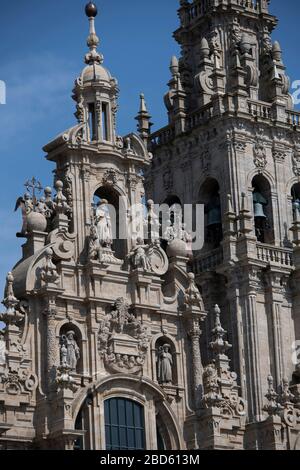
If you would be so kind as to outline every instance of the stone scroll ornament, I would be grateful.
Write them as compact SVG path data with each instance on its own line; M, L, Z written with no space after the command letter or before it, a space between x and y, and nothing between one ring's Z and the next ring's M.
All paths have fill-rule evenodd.
M111 372L117 373L124 372L135 374L141 372L144 365L149 344L149 336L147 327L137 320L134 314L130 312L128 302L123 298L117 299L110 312L106 313L102 319L98 335L98 345L100 354L104 362L106 368Z

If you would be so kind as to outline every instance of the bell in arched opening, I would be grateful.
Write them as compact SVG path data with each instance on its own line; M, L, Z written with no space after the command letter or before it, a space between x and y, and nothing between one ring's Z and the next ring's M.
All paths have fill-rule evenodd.
M207 219L207 239L210 244L215 248L217 248L222 240L222 220L220 199L219 195L214 195L216 196L212 197L206 207Z
M222 224L221 215L221 210L220 203L217 197L212 202L208 204L207 209L207 226L209 227Z
M292 201L293 217L294 219L299 218L300 212L300 183L296 183L295 186L294 184L291 191Z
M254 214L255 219L265 219L267 218L265 213L264 211L264 207L269 203L259 191L255 191L253 194Z
M300 199L295 199L292 204L293 209L293 213L294 217L295 218L299 217L300 213Z
M267 226L267 217L265 213L264 207L266 207L268 203L267 199L258 191L256 189L253 194L254 217L255 222L255 226L256 236L259 242L265 243L265 234Z

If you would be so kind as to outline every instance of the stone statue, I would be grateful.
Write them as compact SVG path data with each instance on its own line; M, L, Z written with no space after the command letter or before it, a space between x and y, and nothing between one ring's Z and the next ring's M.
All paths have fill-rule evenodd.
M69 331L66 335L62 335L61 340L60 354L61 356L61 365L70 367L71 371L76 371L77 364L80 357L80 349L75 339L75 335L74 331Z
M53 256L53 253L52 248L48 248L45 253L46 254L46 258L45 263L41 271L41 279L47 284L55 284L59 281L59 276L57 272L56 267L52 260Z
M160 225L159 218L155 212L154 207L155 209L155 205L153 200L148 200L147 203L147 217L145 226L146 230L146 236L145 238L152 242L160 238Z
M90 231L89 243L88 254L89 260L95 260L100 257L99 256L99 252L101 248L100 245L98 238L97 230L95 226L93 225L92 224Z
M145 245L143 240L139 237L136 242L136 246L134 247L129 255L130 260L133 268L136 269L141 268L145 271L152 271L151 264L149 257L149 249L152 248L148 245Z
M176 234L173 226L170 219L169 218L166 222L166 228L164 232L163 239L169 243L175 239L176 238Z
M159 383L164 384L172 384L172 376L173 360L171 352L171 348L169 344L165 344L159 348L158 355L158 379Z
M66 345L65 342L62 342L60 350L60 354L61 364L62 367L68 367L68 362L67 358L68 354L68 350Z
M98 203L96 211L96 227L98 239L101 246L106 247L111 247L112 243L112 230L111 221L107 204L109 204L107 200L103 199L102 201Z
M113 332L115 331L122 334L124 329L124 326L134 319L134 315L133 317L129 312L129 305L127 301L123 298L118 298L115 302L113 309L111 313L111 323Z
M29 193L25 193L23 197L19 197L17 201L16 200L15 212L20 208L21 208L22 214L22 220L23 222L21 232L17 233L17 236L20 237L26 236L27 232L27 218L30 213L34 211L34 206L33 202Z

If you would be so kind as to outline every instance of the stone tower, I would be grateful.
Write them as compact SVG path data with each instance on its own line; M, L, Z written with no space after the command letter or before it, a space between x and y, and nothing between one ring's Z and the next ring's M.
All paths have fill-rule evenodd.
M173 35L181 47L181 57L171 59L169 89L164 98L169 120L167 126L151 135L149 147L154 156L147 178L146 189L149 197L160 203L167 203L172 210L173 204L202 204L205 208L205 241L202 249L194 250L193 270L204 301L205 309L210 313L214 304L219 304L223 313L223 323L230 336L232 348L229 354L233 368L237 373L242 398L247 401L247 423L243 448L299 448L299 369L295 342L300 340L299 279L300 114L294 110L280 44L270 39L278 20L269 12L270 0L180 0L179 16L180 25ZM207 363L212 320L209 314L201 338L202 361Z
M73 89L78 123L44 147L48 160L56 163L54 190L47 186L41 198L42 185L34 178L26 183L27 193L18 199L16 209L22 209L23 225L18 236L26 238L21 259L8 275L1 316L7 327L0 335L0 448L5 449L102 449L113 450L156 449L163 450L192 449L299 448L299 370L292 360L292 343L299 337L299 294L296 283L300 273L300 214L298 116L293 110L279 44L272 45L269 36L277 21L268 13L268 2L205 0L192 3L181 1L179 13L181 25L175 35L182 47L182 59L172 58L170 88L165 97L170 125L153 135L144 96L141 94L137 132L122 137L117 134L117 113L118 83L104 66L95 27L96 7L91 1L86 8L90 29L85 66ZM203 248L195 250L179 209L185 204L205 205L205 240ZM161 215L153 201L166 204ZM150 199L145 204L145 185Z

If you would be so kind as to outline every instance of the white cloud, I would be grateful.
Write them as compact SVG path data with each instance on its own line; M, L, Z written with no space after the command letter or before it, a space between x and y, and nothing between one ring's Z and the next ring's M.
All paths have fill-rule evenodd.
M1 119L4 125L5 131L1 145L2 147L14 137L22 138L22 134L31 128L35 124L44 120L46 126L50 119L56 118L68 110L68 102L71 107L70 93L76 74L75 66L56 57L49 55L41 58L33 57L28 57L5 64L1 71L1 78L4 77L6 83L7 93L7 104L1 108Z

